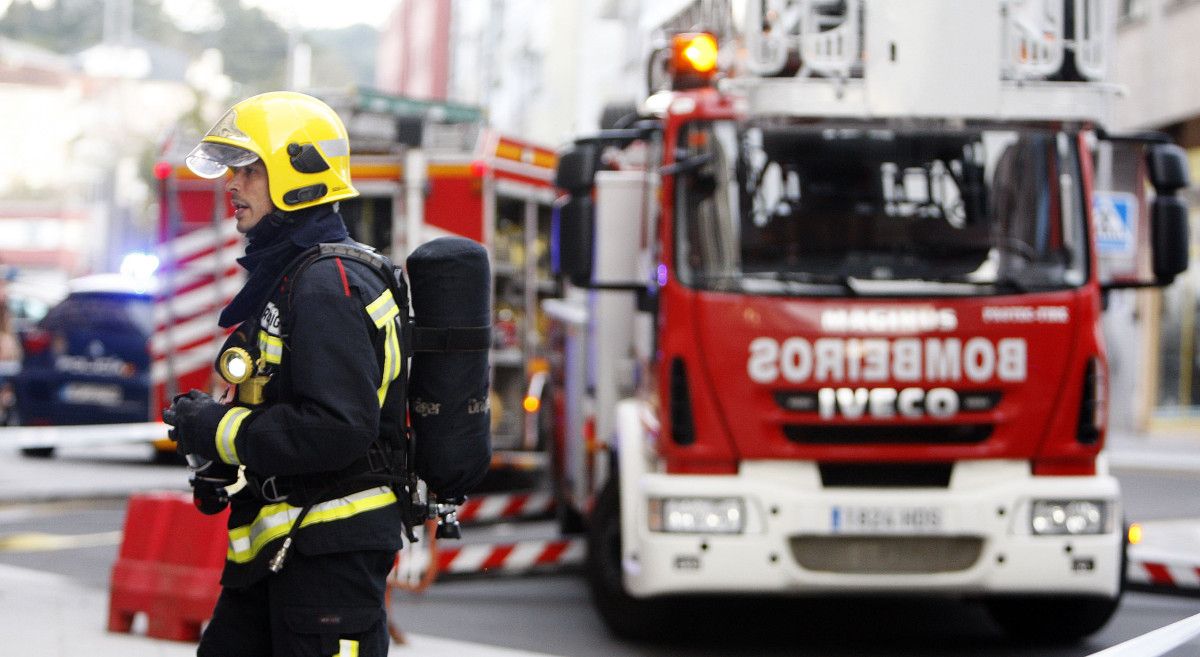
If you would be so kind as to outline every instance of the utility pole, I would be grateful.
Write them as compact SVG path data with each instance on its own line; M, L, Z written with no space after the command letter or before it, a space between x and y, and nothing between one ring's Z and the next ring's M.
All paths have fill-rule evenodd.
M128 231L129 213L119 206L118 173L121 159L127 156L123 148L124 140L116 131L128 119L124 110L124 99L130 96L127 92L133 30L133 0L104 0L102 43L105 56L111 58L109 74L116 76L115 84L107 88L101 101L103 109L103 124L98 131L108 150L115 156L106 159L95 188L95 200L98 211L94 216L104 224L99 233L104 235L104 243L94 248L90 256L93 269L114 270L119 262L121 246Z
M499 59L499 44L501 43L504 30L505 6L504 0L491 0L489 7L489 20L484 29L484 45L480 52L481 57L480 68L482 72L481 81L480 106L489 111L493 95L492 92L496 77L496 64Z

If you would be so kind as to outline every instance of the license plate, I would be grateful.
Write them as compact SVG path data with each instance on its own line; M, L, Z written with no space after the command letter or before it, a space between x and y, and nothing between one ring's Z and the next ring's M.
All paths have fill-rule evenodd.
M61 390L61 397L63 401L72 403L111 406L119 405L122 401L122 391L119 386L113 385L78 383L67 383Z
M831 509L830 519L832 533L863 534L922 534L939 533L943 530L944 522L943 510L935 506L836 506Z

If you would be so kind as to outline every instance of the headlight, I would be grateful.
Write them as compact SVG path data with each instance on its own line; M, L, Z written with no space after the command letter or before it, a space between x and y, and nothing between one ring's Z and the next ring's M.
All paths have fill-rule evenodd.
M1109 508L1107 502L1095 500L1034 500L1031 515L1031 528L1034 534L1068 535L1097 534L1109 532Z
M707 534L734 534L743 532L745 521L744 504L742 498L653 498L648 501L649 509L649 527L652 531Z

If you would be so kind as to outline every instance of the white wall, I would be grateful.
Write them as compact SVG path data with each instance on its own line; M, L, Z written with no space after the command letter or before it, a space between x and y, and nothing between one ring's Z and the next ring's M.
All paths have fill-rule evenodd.
M1195 73L1200 54L1200 3L1174 0L1147 0L1144 15L1119 23L1117 37L1117 55L1112 80L1126 88L1125 97L1118 102L1114 126L1120 130L1160 127L1200 115L1200 89Z
M559 146L577 135L596 130L601 111L608 102L635 102L644 91L641 69L646 41L637 26L645 6L660 6L639 0L584 0L545 2L541 0L456 0L451 30L454 43L450 89L451 99L485 106L492 126L549 146Z

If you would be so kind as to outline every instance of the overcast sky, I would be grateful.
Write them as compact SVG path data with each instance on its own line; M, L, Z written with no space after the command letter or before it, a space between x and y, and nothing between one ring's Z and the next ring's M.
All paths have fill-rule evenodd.
M378 28L384 23L399 0L280 0L242 0L243 4L261 7L283 26L288 27L287 20L295 20L301 29L315 29L338 28L359 23L365 23ZM212 0L163 0L164 7L185 28L202 28L210 26L215 17ZM57 0L27 0L41 10L57 5ZM14 0L0 0L0 17L2 17Z
M358 23L365 23L374 27L381 27L397 4L399 0L339 0L335 2L328 0L243 0L244 5L259 6L272 15L277 21L286 26L286 20L293 16L301 28L312 29L339 28ZM184 0L189 5L198 4L196 0Z

